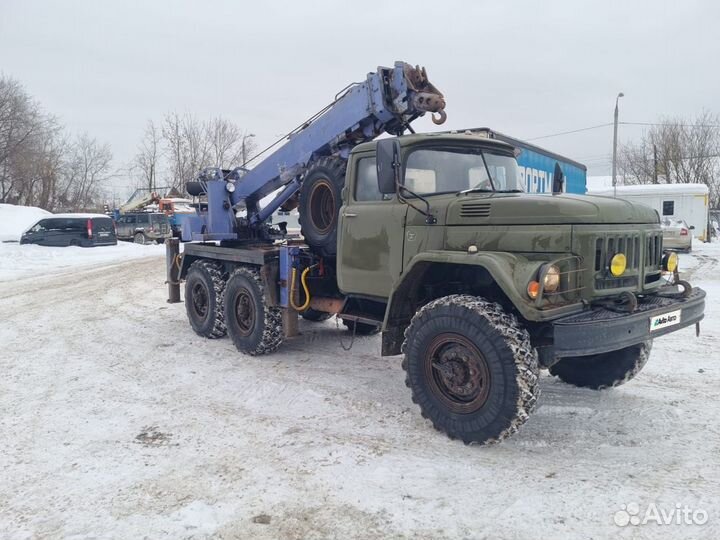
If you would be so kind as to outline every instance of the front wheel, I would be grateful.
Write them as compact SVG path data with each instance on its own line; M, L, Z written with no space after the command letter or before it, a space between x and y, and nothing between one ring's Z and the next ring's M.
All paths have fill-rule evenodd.
M411 389L413 401L420 406L422 415L430 420L435 428L466 443L488 444L501 441L516 432L528 418L536 403L540 392L538 384L539 368L536 350L531 345L529 335L513 315L506 313L500 305L470 295L451 295L433 301L426 305L414 316L406 333L403 366L406 372L406 385Z
M147 242L145 235L142 233L136 233L134 236L134 243L142 245L146 244Z
M636 376L648 361L652 346L652 339L646 342L616 351L589 356L563 358L549 368L550 373L558 377L564 382L580 387L584 387L599 390L622 385Z
M259 355L273 352L279 347L283 340L282 313L280 307L268 306L265 299L263 282L258 270L250 267L239 267L232 274L228 280L224 297L224 317L228 334L239 351L252 355Z

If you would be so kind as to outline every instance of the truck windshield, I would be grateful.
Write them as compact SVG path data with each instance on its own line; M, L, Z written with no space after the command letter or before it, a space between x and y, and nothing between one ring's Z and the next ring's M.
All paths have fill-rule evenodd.
M420 195L425 195L471 191L505 192L510 191L520 191L521 187L518 177L517 164L514 157L466 147L444 148L419 149L412 152L407 159L404 184L410 190Z

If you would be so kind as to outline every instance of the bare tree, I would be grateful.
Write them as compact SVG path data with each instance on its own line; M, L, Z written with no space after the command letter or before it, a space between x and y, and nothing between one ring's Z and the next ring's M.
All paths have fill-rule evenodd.
M240 128L235 124L225 119L218 117L205 123L205 134L210 146L212 161L212 165L218 167L226 169L241 165L254 152L255 146L252 140L253 135L242 132Z
M158 186L157 180L158 172L158 168L161 156L162 133L152 120L149 120L146 125L141 142L131 164L130 169L136 174L139 179L140 186L146 188L151 191L155 191Z
M242 164L245 157L253 152L254 146L249 136L235 124L220 117L202 123L189 114L170 113L165 116L161 133L165 143L171 185L183 191L186 182L193 179L202 168L209 167L231 168Z
M2 76L0 80L0 202L18 202L27 191L26 178L21 172L23 165L36 152L37 138L46 127L48 118L42 114L38 106L27 93L19 82L13 79Z
M33 134L28 145L24 146L24 151L16 155L13 160L13 176L20 181L15 183L15 196L17 204L37 206L50 210L54 209L58 182L63 172L65 165L66 142L63 136L61 127L48 118L47 124Z
M170 182L173 187L178 187L188 180L185 176L187 169L187 152L183 136L182 119L177 113L170 113L165 116L162 128L162 135L167 147L167 158L169 163L170 175Z
M666 183L703 183L709 186L711 205L716 208L720 202L720 116L705 111L690 121L677 118L663 120L649 130L638 143L632 143L622 146L619 153L619 166L626 184Z
M24 205L35 205L51 210L62 208L77 210L94 206L95 199L104 181L109 178L112 155L108 145L99 143L88 135L82 135L70 144L61 126L56 118L42 111L40 107L17 81L8 77L0 76L0 201Z
M111 167L112 155L109 145L100 143L95 139L84 133L70 146L62 181L62 186L58 200L59 205L72 210L80 210L95 207L104 182L111 177Z
M211 162L209 145L205 136L203 126L193 116L186 114L182 116L177 113L171 113L165 116L162 133L166 143L171 185L183 191L185 183L195 177L200 169Z

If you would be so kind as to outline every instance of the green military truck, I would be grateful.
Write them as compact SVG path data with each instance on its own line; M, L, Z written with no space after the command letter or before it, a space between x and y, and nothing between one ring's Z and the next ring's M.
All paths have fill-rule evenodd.
M298 202L305 242L243 240L186 244L178 276L185 281L185 303L192 328L209 339L228 334L240 351L251 354L272 353L294 329L294 314L318 321L336 314L354 335L382 331L382 355L403 355L402 364L413 400L435 428L467 443L495 443L514 433L528 418L540 395L539 372L543 368L571 385L599 389L620 385L635 376L647 362L654 339L698 322L704 317L705 292L679 279L677 255L663 250L659 215L648 207L612 198L561 194L562 173L557 170L553 195L524 194L518 175L514 148L505 143L470 133L404 135L356 145L346 159L321 158L305 172Z

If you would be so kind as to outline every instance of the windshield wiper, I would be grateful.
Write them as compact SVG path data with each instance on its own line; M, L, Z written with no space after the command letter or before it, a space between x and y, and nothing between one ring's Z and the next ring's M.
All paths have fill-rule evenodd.
M485 193L493 193L497 191L493 189L483 188L470 188L468 189L457 192L458 195L476 192Z
M524 193L524 191L519 189L496 190L484 188L471 188L457 192L458 195L462 194L473 193Z

